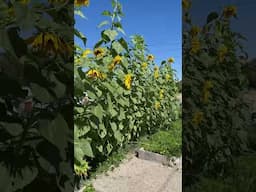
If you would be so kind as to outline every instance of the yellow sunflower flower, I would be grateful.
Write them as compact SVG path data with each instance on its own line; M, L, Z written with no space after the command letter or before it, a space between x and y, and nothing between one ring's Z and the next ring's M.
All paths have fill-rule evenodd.
M203 93L203 103L208 103L210 94L210 91L209 91L213 86L213 85L212 81L208 80L206 81L205 82L203 88L202 95Z
M154 57L151 53L149 56L148 54L148 59L149 61L153 61L154 59Z
M218 58L220 62L223 62L224 59L228 52L228 51L227 47L223 45L224 46L220 46L217 52L218 52Z
M164 90L162 88L159 93L160 97L160 99L163 99L164 97Z
M60 42L59 38L55 35L51 33L45 33L44 38L44 42L46 46L48 45L53 47L52 48L55 50L59 50L61 42L60 44Z
M88 49L87 48L84 52L83 50L82 57L84 58L88 57L86 56L92 53L92 51Z
M202 89L209 89L213 87L213 82L210 80L206 80L204 84L204 88Z
M198 26L192 26L190 33L192 37L194 37L198 35L201 30Z
M191 43L191 53L194 54L195 54L200 50L201 46L200 41L196 38L192 38Z
M147 68L148 64L145 62L143 62L141 66L143 70L144 69Z
M192 122L193 124L197 126L202 122L203 118L203 113L201 112L196 112L193 117Z
M170 57L168 60L169 63L174 63L175 61L173 57Z
M160 107L161 105L161 103L159 101L156 101L154 106L157 111Z
M188 0L182 0L182 8L186 10L190 8L191 6L191 2Z
M154 77L156 80L159 76L159 69L156 65L154 68Z
M89 6L89 0L75 0L74 2L75 6Z
M114 65L115 65L119 64L122 60L122 57L119 55L115 56L115 58L113 60Z
M99 71L95 69L92 69L87 72L87 76L91 78L98 78L102 79L103 77L100 71Z
M122 57L118 55L116 56L115 57L112 62L108 67L109 71L112 71L115 67L115 66L121 62L122 61Z
M165 77L165 78L167 81L171 80L171 75L170 74L166 74Z
M228 6L224 8L223 13L224 17L227 18L234 16L237 14L237 8L234 6Z
M103 48L99 47L100 48L96 48L94 51L94 55L98 58L102 57L103 55L104 57L105 52Z
M125 86L128 90L131 89L132 77L132 75L130 74L126 74L124 80L124 82Z

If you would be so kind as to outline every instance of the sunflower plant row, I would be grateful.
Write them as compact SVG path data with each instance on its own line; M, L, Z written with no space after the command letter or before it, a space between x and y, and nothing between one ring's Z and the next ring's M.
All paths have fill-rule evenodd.
M117 1L112 1L113 11L104 11L103 13L108 19L99 25L105 27L101 32L101 37L95 45L93 49L83 49L77 46L75 57L75 95L77 103L75 110L75 166L79 167L83 165L85 161L101 161L124 144L143 135L152 133L160 129L171 129L173 121L179 117L180 113L180 107L176 95L178 91L175 79L175 72L172 68L173 58L170 58L158 65L154 61L154 56L148 52L145 42L142 36L138 35L133 35L129 41L124 37L125 32L122 28L121 19L123 15L121 4Z
M193 24L189 13L189 9L191 5L191 1L183 0L183 14L184 21L183 42L183 139L183 153L187 155L184 158L184 168L189 174L193 173L196 174L202 171L221 174L227 165L231 164L233 156L238 154L246 149L247 139L246 132L247 108L240 98L242 92L247 86L246 78L242 74L241 68L243 63L241 59L242 55L244 59L246 55L241 44L242 36L232 30L230 26L232 17L236 17L236 7L232 6L227 6L219 13L214 11L208 15L206 23L202 26L197 26Z

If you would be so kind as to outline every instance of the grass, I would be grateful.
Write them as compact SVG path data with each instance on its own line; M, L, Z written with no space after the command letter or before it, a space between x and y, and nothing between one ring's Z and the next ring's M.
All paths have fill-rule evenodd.
M229 174L222 178L201 178L200 182L188 189L185 189L186 192L254 192L256 188L256 154L250 154L252 155L242 156L236 159L235 162L234 168L229 171Z
M180 156L181 154L182 137L181 130L182 132L181 125L181 120L178 120L173 123L172 128L173 129L167 130L163 130L159 131L152 135L142 138L139 142L139 146L144 148L145 150L161 154L169 157L174 156Z
M96 191L92 184L88 184L84 187L86 188L82 191L85 192L96 192Z

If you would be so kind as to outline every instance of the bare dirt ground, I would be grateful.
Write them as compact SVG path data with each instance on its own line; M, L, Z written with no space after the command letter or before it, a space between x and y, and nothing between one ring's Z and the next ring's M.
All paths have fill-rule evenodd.
M94 180L92 182L97 192L182 192L182 177L181 164L178 165L178 167L173 167L173 168L161 165L160 163L139 159L135 156L124 161L120 166L116 168L112 171L110 171L105 174L100 175Z

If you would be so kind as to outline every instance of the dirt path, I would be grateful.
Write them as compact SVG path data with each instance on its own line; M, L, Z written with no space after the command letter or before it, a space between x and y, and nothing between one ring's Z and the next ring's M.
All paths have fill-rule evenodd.
M119 167L114 169L114 171L110 171L103 175L97 176L97 178L92 182L97 192L182 192L181 186L182 186L181 168L177 170L177 167L172 168L162 165L158 163L139 159L133 156L132 158L123 162Z

